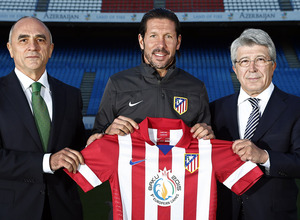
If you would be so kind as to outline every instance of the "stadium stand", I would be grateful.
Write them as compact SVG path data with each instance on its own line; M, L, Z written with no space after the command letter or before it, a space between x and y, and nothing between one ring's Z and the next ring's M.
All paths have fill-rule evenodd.
M126 0L128 1L120 0L28 0L24 1L14 0L0 0L0 10L7 11L38 11L61 12L103 12L142 13L151 9L157 5L168 8L176 12L220 12L263 11L283 11L300 10L300 0L266 0L262 1L258 0L187 0L183 1L179 0L162 0L158 1L148 0L141 1L137 0Z
M128 44L124 45L120 42L107 45L108 39L95 46L90 45L73 47L71 43L56 47L48 65L48 71L55 77L73 86L80 88L84 74L90 72L95 73L95 80L85 115L96 115L106 83L110 75L120 71L134 66L139 65L141 57L137 44L129 40ZM218 43L211 41L206 41L205 45L201 39L199 42L188 42L188 39L182 46L180 51L181 55L177 60L177 65L205 82L208 92L211 101L234 92L231 74L232 73L230 56L228 48L229 42L225 41ZM276 41L277 49L277 69L274 75L274 82L283 90L296 95L300 96L299 83L300 85L300 68L290 68L280 43ZM6 48L0 49L0 57L1 61L0 68L0 74L8 74L13 68L13 64ZM295 47L299 57L300 47Z
M295 40L294 42L294 46L296 54L297 54L298 60L300 60L300 42Z
M101 11L104 12L136 12L134 13L142 12L142 13L151 9L154 7L153 0L142 0L144 1L136 0L129 0L125 1L121 0L102 0L102 7Z
M0 10L7 11L35 11L35 7L36 7L37 0L28 0L24 1L14 0L1 0L0 3Z
M280 11L280 7L279 2L278 0L267 0L263 1L257 0L242 0L244 1L238 0L224 0L224 5L225 11Z
M139 48L136 41L136 36L129 40L125 39L126 45L117 37L113 40L109 38L103 40L101 35L101 41L94 45L84 42L85 46L78 46L78 42L75 41L58 43L62 46L56 46L52 57L48 65L48 71L57 78L69 84L80 88L84 75L90 73L95 73L95 82L89 98L89 102L86 107L85 115L95 115L98 109L102 94L109 76L117 72L134 66L139 65L141 58ZM194 75L205 82L208 90L209 98L211 101L228 94L233 93L236 88L232 82L234 74L232 74L231 63L228 48L233 37L228 40L219 42L218 38L207 42L205 35L199 41L195 40L196 36L190 40L184 40L180 50L182 55L177 61L177 65ZM157 1L147 0L143 1L133 0L30 0L23 1L13 0L0 0L0 10L15 11L21 10L26 11L36 11L38 5L46 5L47 11L67 12L109 12L113 13L124 12L144 12L154 7ZM187 0L183 1L177 0L164 0L165 6L170 9L176 12L209 12L244 11L281 11L284 0L266 0L262 1L256 0ZM274 80L282 89L296 95L300 95L299 82L298 78L300 71L300 67L290 65L290 61L287 57L286 46L280 41L276 42L277 50L277 68ZM12 60L8 56L6 48L0 48L0 74L6 74L12 70L13 64ZM300 66L300 43L295 39L293 57ZM290 4L294 10L299 10L300 6L300 0L289 0ZM194 35L196 30L192 30L189 34ZM89 34L96 30L89 29ZM204 34L198 33L199 37ZM90 41L98 41L94 39ZM128 31L124 29L121 31ZM55 32L54 37L57 36Z
M300 10L300 1L298 0L293 0L295 1L291 1L292 3L292 7L293 5L294 10Z
M81 11L88 12L100 12L101 10L102 1L100 0L75 0L77 1L71 0L51 0L50 2L49 0L48 11L60 11L79 12L83 12Z
M224 11L224 7L223 0L189 0L185 1L177 0L166 0L166 8L168 8L175 12L222 12Z

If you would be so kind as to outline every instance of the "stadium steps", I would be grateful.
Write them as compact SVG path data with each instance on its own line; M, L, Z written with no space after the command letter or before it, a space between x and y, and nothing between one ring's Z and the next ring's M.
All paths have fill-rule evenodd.
M83 115L87 115L86 114L89 104L90 99L94 85L95 77L96 77L96 73L94 72L85 72L82 79L81 83L80 88L82 95L83 105L83 109L82 111Z
M297 54L295 50L292 45L288 42L287 41L283 41L282 43L281 41L281 45L287 61L289 65L290 68L300 68L300 62L297 56Z
M154 8L165 8L166 6L166 0L154 0Z
M36 10L34 11L41 12L46 12L48 9L49 0L38 0L36 6Z
M279 0L279 4L281 12L282 11L292 11L294 10L292 4L293 3L289 0Z
M231 77L234 90L234 92L238 92L240 88L240 84L236 76L235 72L231 72L230 75Z

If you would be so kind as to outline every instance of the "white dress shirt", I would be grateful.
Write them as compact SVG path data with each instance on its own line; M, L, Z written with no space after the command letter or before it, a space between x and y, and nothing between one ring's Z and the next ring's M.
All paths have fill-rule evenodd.
M52 97L47 75L47 71L45 69L45 71L42 75L38 81L38 82L42 84L40 94L44 100L47 106L51 122L52 120L53 109L52 106ZM31 86L35 81L30 78L24 74L19 70L15 67L15 72L20 82L22 88L24 92L32 112L33 114L32 107L32 90ZM43 171L46 173L53 173L53 172L50 167L50 159L51 153L45 153L43 159Z
M238 109L238 117L239 135L241 139L243 139L248 119L252 110L252 108L251 103L247 100L252 97L250 96L241 88L240 89L240 93L238 97L238 101L237 105ZM260 115L262 116L269 100L271 96L274 89L274 85L271 81L271 83L267 89L266 89L261 93L258 96L254 97L259 99L259 107ZM264 167L269 168L270 168L270 163L269 158L266 163L260 165L266 166Z

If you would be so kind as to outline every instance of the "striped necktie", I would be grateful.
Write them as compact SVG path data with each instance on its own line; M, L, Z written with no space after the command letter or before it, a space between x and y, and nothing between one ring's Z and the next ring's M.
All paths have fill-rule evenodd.
M259 122L260 116L259 107L258 102L259 104L259 99L255 98L249 98L248 100L251 104L252 108L252 112L251 112L249 117L248 120L245 131L244 135L244 139L248 139L250 140L254 134L255 131Z
M50 134L51 123L49 115L47 106L43 98L41 97L40 92L42 84L38 82L34 82L31 86L32 86L32 107L35 120L38 131L43 145L44 152L47 152L48 143Z

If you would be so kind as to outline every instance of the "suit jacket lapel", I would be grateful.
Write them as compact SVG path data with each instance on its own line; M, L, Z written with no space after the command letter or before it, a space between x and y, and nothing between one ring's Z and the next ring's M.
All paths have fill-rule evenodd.
M228 123L232 125L233 126L229 126L230 132L232 134L233 138L233 140L240 139L239 133L238 118L238 109L237 102L239 93L237 92L230 98L229 105L229 111L225 114L229 114L227 116L229 119Z
M255 142L261 138L271 127L282 114L282 113L286 107L286 103L284 102L285 96L285 94L280 91L277 87L275 87L264 112L259 122L259 124L252 138L252 141Z
M1 87L2 92L7 99L8 99L9 103L12 107L11 109L15 112L16 117L19 117L21 124L22 122L27 129L36 143L38 148L42 151L42 144L36 126L32 112L26 97L18 79L15 73L11 72L10 74L6 76L6 80Z
M52 100L53 106L53 111L51 129L49 142L48 147L48 151L52 151L57 145L59 135L63 119L65 115L66 94L62 85L59 84L61 83L48 75L48 79L51 91Z

